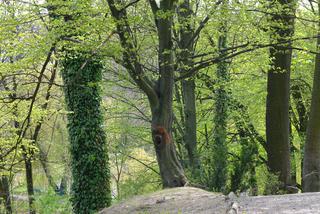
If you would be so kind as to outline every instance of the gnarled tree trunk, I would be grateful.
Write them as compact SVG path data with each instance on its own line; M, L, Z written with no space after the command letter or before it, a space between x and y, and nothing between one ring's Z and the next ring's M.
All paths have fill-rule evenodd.
M172 16L157 19L158 21L158 28L159 50L158 56L159 58L159 70L160 76L157 82L156 90L158 101L156 106L151 104L152 116L152 132L154 145L156 150L157 158L160 169L160 173L162 178L163 187L174 187L183 186L186 184L186 180L183 169L177 158L175 146L172 137L173 96L174 79L173 54L172 27ZM168 0L166 1L162 1L160 10L169 13L173 11L173 2Z
M140 89L147 95L152 113L152 135L163 185L163 187L175 187L184 186L187 181L182 167L177 158L175 146L172 137L172 120L173 112L172 107L173 99L174 77L173 43L172 36L172 16L174 8L173 1L169 0L162 0L159 8L154 0L149 0L151 6L154 13L156 29L158 33L159 46L158 53L158 61L159 75L158 79L152 81L145 75L143 67L139 60L136 46L128 20L126 9L117 9L116 4L120 2L117 0L108 0L108 2L112 15L117 22L116 24L117 30L121 44L124 50L123 55L123 65L128 71L130 75ZM158 11L168 15L166 16L158 16Z

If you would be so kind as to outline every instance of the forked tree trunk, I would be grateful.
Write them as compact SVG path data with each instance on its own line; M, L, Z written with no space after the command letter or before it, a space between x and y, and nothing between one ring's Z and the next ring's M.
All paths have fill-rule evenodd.
M314 75L311 106L309 121L307 131L307 136L304 151L303 174L303 192L316 192L320 191L320 53L316 54ZM320 52L320 34L318 32L317 47L317 51ZM319 24L319 31L320 33L320 22ZM319 10L320 8L320 0L319 2Z
M154 14L155 22L159 40L158 59L159 76L157 80L151 81L144 72L144 69L139 60L136 44L133 41L135 40L131 30L126 12L126 8L122 9L117 8L117 4L121 4L120 0L107 0L113 17L117 20L116 25L118 35L122 46L124 50L123 55L123 65L128 71L134 81L137 85L147 96L149 101L152 114L152 135L163 185L163 187L173 187L184 186L186 182L183 169L177 158L175 147L172 137L172 120L173 112L172 108L173 98L174 76L173 44L172 35L172 25L174 5L172 0L162 0L159 8L154 0L149 0L152 10ZM168 14L165 16L159 16L158 13Z
M176 151L172 136L173 98L174 76L174 69L172 31L172 22L173 16L158 18L158 28L159 50L158 56L159 58L159 66L160 76L157 82L156 90L158 102L155 106L150 102L152 113L152 134L158 162L162 179L163 187L175 187L184 186L186 183L186 178L182 167L177 158ZM167 0L161 2L161 11L169 13L173 11L173 2Z

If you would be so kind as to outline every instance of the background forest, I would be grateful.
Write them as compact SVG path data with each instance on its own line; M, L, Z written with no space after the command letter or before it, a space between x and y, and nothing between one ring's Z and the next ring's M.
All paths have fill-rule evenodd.
M226 193L233 192L254 195L320 191L320 90L319 15L320 1L313 0L71 0L0 0L0 192L1 200L0 213L92 213L133 195L149 193L165 187L194 186L213 191Z

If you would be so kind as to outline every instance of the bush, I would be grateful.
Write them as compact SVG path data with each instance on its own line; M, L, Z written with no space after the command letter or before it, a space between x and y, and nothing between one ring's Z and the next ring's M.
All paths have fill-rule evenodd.
M72 213L72 207L68 196L67 195L63 196L58 195L53 192L46 192L48 193L43 193L36 196L36 200L35 204L37 212L43 214L68 214Z

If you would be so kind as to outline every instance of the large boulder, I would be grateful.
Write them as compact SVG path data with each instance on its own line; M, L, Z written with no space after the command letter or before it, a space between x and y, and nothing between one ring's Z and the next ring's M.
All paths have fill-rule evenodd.
M320 193L310 193L283 195L263 196L254 196L256 197L244 196L238 197L233 194L226 196L222 194L209 192L200 189L189 187L177 188L167 189L147 195L141 196L137 196L133 198L114 205L101 211L100 214L238 214L236 213L257 214L263 213L270 214L279 214L283 213L292 214L305 214L320 213Z

